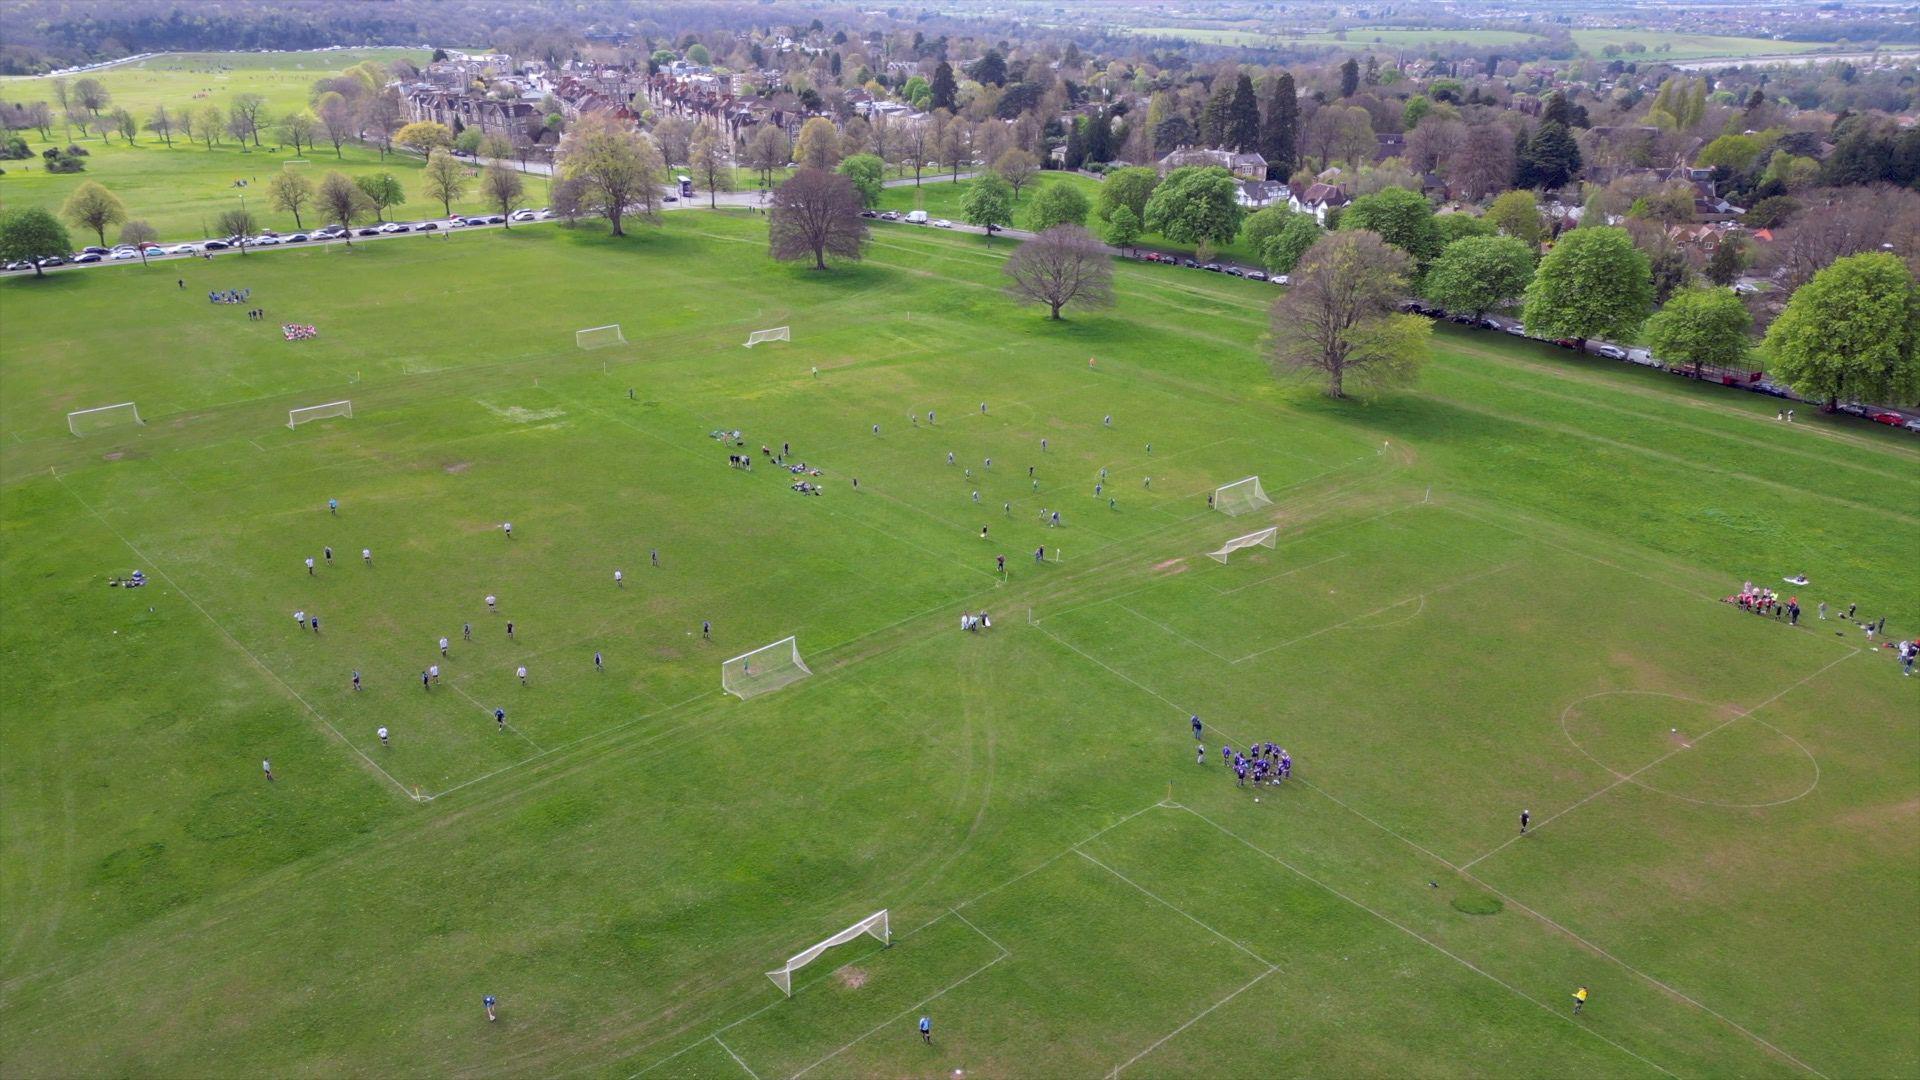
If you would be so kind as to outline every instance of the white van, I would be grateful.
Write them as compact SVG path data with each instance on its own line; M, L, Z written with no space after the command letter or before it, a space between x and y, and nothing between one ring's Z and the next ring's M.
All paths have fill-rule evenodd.
M909 223L927 225L929 218L927 213L923 210L914 210L907 213L905 220Z

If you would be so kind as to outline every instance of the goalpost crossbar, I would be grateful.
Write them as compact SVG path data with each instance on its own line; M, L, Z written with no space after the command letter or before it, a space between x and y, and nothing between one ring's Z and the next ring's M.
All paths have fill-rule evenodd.
M135 403L131 401L73 411L67 414L70 432L77 437L82 436L81 425L83 418L126 410L130 411L132 421L137 424L144 424L144 420L140 417Z
M875 937L885 945L890 945L890 931L888 910L882 910L861 920L844 930L790 957L782 967L765 973L789 998L792 994L791 973L806 965L828 949L856 939L864 935Z
M608 324L608 325L577 330L575 335L577 346L584 349L591 349L626 343L620 324Z
M1251 476L1216 488L1213 503L1215 509L1230 516L1246 513L1271 504L1257 476Z
M750 348L759 343L770 341L791 341L790 329L787 325L767 330L751 332L744 346Z
M352 417L351 400L343 400L323 404L289 410L288 428L292 429L307 421L337 416Z
M812 674L799 653L796 637L788 637L724 661L722 667L722 691L744 699L780 689Z
M1258 531L1228 540L1219 550L1207 553L1209 557L1221 563L1227 563L1232 553L1249 547L1259 546L1272 549L1277 547L1277 527L1269 527Z

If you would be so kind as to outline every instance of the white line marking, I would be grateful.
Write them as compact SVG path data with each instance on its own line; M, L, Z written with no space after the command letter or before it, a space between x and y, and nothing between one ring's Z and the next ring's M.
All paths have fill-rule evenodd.
M1342 552L1335 555L1238 586L1222 590L1216 590L1217 595L1231 595L1255 587L1341 559L1349 556L1350 552Z
M1338 630L1360 621L1417 601L1423 602L1427 595L1448 591L1473 581L1501 572L1519 564L1519 559L1473 573L1435 587L1428 593L1416 594L1339 622L1256 651L1236 659L1232 663L1238 664L1310 639L1331 631Z
M450 681L449 685L457 693L479 709L490 718L492 718L492 711L474 698L456 683ZM503 725L522 739L538 753L542 749L514 725L509 722Z
M744 1070L755 1080L760 1080L756 1072L736 1053L715 1034L710 1038L719 1046Z
M1159 904L1180 915L1214 936L1271 970L1277 965L1258 955L1236 940L1206 923L1182 908L1166 900L1102 861L1082 850L1077 850L1080 857L1103 869Z
M1278 968L1270 967L1251 980L1188 1020L1173 1031L1147 1047L1131 1058L1117 1066L1108 1073L1109 1080L1118 1076L1121 1072L1220 1008L1227 1004L1255 985L1273 974Z
M1129 613L1183 642L1224 662L1233 663L1231 659L1194 640L1174 629L1148 616L1125 604L1116 604L1120 609Z
M894 1024L962 985L986 970L1008 958L1009 954L1002 954L926 998L916 1003L825 1056L792 1074L792 1080L796 1080L820 1065L832 1059L872 1035Z

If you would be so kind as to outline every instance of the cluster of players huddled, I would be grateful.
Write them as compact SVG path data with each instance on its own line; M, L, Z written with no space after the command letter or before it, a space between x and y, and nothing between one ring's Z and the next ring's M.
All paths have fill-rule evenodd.
M1285 749L1268 742L1254 744L1244 754L1237 752L1229 745L1222 745L1222 760L1233 769L1238 786L1245 787L1250 782L1255 786L1280 784L1291 776L1292 760Z

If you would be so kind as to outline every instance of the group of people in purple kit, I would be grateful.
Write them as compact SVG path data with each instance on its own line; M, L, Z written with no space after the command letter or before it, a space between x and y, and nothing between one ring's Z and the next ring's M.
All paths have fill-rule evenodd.
M1255 786L1278 785L1291 776L1292 761L1288 751L1271 742L1256 743L1248 748L1244 753L1236 752L1231 745L1221 745L1222 762L1234 771L1237 786L1245 787L1250 780ZM1189 717L1196 748L1196 763L1204 765L1206 758L1203 723L1197 714Z

